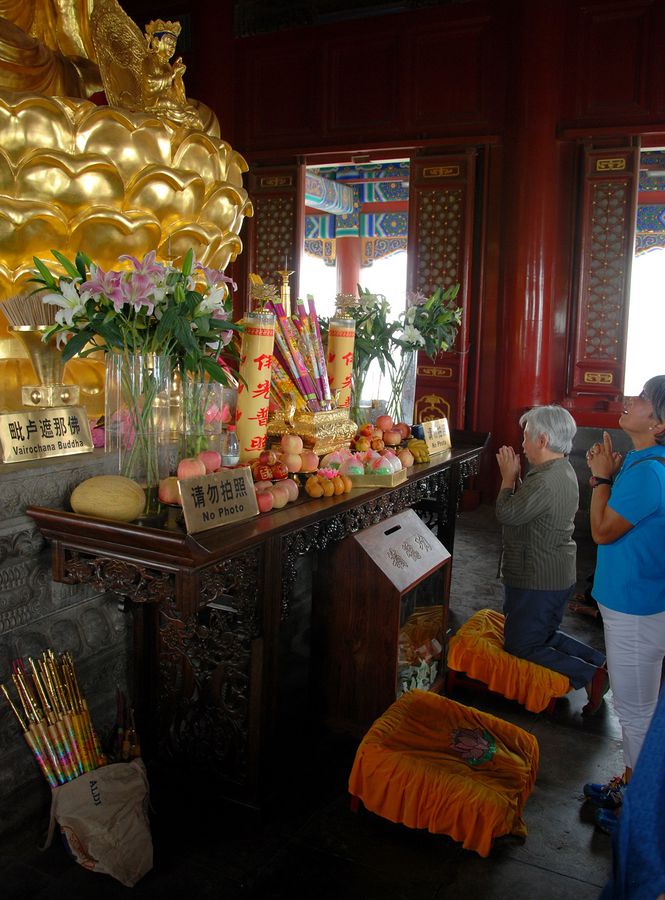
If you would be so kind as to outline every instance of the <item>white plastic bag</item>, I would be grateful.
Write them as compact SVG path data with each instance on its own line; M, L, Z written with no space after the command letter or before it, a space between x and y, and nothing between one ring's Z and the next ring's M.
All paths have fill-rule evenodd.
M153 864L153 848L147 812L148 800L148 784L145 767L141 759L131 761L108 765L83 774L74 780L54 789L52 793L51 817L47 846L51 843L57 821L71 852L78 863L89 870L108 874L130 888L151 869Z

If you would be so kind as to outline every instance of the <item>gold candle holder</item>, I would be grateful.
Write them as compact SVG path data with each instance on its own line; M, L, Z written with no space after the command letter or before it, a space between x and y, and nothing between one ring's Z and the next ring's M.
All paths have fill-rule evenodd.
M280 287L280 300L287 317L291 317L291 304L289 278L296 270L288 270L285 264L284 270L278 270L277 273L282 279L282 283Z

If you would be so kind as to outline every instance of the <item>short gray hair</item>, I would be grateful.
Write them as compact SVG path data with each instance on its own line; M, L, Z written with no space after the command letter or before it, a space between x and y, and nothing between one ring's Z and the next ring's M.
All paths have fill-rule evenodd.
M665 375L651 377L645 384L643 391L646 397L652 405L654 415L659 423L665 422ZM660 444L665 444L665 433L656 436L655 441Z
M577 427L572 415L565 409L559 406L549 405L534 407L522 415L519 421L520 426L529 432L530 437L534 438L542 434L548 438L548 450L566 455L571 453L573 439L576 433Z

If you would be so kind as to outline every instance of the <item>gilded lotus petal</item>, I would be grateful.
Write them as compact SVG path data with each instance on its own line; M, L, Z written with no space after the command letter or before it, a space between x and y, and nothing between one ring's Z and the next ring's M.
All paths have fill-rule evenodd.
M207 183L210 184L227 181L227 158L231 148L225 142L213 138L206 134L197 132L191 132L186 134L182 141L173 151L173 166L181 170L194 171L200 173Z
M93 111L81 123L76 137L77 152L99 154L112 159L126 183L143 169L145 165L155 164L169 166L171 161L171 136L168 129L163 122L137 114L133 116L114 109L93 106Z
M151 213L139 211L120 212L111 208L93 207L76 216L71 221L70 255L82 250L104 268L109 269L117 265L118 257L124 253L140 257L146 252L146 248L154 248L159 245L161 233L159 222Z
M194 173L177 171L158 166L147 166L127 187L125 208L150 209L160 221L163 227L170 226L175 222L196 220L205 196L205 185L203 179Z
M193 249L195 258L207 265L211 247L219 242L220 236L219 229L212 225L197 223L183 223L178 227L169 233L167 244L171 249L171 256L175 258L184 257L189 248Z
M242 174L248 171L249 167L245 159L241 154L234 150L232 150L226 176L226 180L233 184L236 184L242 186L243 182L242 178Z
M237 235L231 234L224 235L216 246L211 250L207 264L211 267L222 270L227 266L229 262L234 261L242 251L242 241Z
M47 98L37 95L0 94L0 130L2 147L13 160L17 161L27 152L36 147L47 149L66 149L72 146L73 128L64 109L58 105L50 102ZM18 102L7 101L8 97L20 98Z
M231 230L234 225L238 208L243 205L244 197L236 188L230 185L221 186L207 199L200 212L199 222L209 222L218 226L222 231Z
M15 188L16 196L43 202L50 202L71 216L88 203L92 196L101 206L116 205L121 208L124 195L123 183L116 169L108 159L99 155L69 156L60 152L43 153L38 151L20 165L16 174Z
M68 229L66 218L60 211L44 204L0 196L0 245L2 252L3 261L9 268L14 269L24 263L27 255L48 256L51 247L66 246Z
M14 171L10 161L6 153L0 148L0 195L13 195L14 191Z

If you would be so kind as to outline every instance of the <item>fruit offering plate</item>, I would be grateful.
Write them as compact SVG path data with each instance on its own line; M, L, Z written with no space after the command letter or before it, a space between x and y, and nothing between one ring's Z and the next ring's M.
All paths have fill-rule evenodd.
M354 488L375 487L392 487L405 481L407 477L407 469L402 469L398 471L390 473L366 473L362 475L350 475Z

